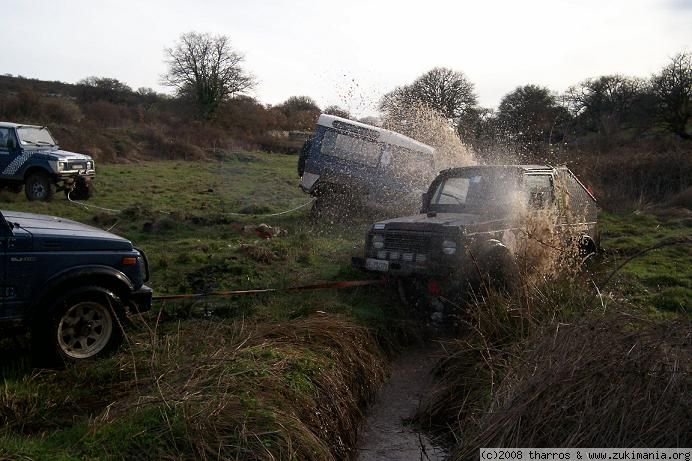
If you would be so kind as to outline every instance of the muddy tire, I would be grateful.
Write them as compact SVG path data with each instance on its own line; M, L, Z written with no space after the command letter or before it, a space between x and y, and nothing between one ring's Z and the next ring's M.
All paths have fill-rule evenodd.
M125 317L117 296L107 289L96 286L88 286L73 290L62 296L49 307L47 316L36 320L32 334L35 360L41 365L51 366L93 359L106 355L114 350L121 344L123 337L121 325Z
M25 188L25 195L29 201L50 201L54 195L57 188L47 173L43 171L38 171L29 175L26 181Z
M510 295L517 293L521 285L521 278L519 268L514 257L506 247L500 244L491 244L482 253L479 258L478 263L481 279L477 286L481 290L486 289L490 289Z

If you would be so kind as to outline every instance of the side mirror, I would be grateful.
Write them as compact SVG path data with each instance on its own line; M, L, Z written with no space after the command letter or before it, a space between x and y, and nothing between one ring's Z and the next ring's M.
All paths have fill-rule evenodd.
M13 150L16 149L16 144L15 140L11 137L9 138L8 138L6 142L6 146L9 150Z

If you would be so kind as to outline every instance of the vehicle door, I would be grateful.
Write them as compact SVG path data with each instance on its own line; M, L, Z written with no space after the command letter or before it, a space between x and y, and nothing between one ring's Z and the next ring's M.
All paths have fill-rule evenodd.
M7 176L8 174L6 171L8 167L17 156L20 150L18 141L14 129L7 127L0 127L0 176Z
M16 227L6 221L0 213L0 319L7 320L23 320L28 301L31 295L32 289L34 263L37 259L31 251L31 244L32 238L30 233L22 228Z
M527 204L526 222L524 225L526 229L526 233L529 239L547 244L554 239L554 235L558 227L560 218L558 209L555 205L554 182L553 176L548 173L543 173L539 174L526 174L524 177L524 191Z

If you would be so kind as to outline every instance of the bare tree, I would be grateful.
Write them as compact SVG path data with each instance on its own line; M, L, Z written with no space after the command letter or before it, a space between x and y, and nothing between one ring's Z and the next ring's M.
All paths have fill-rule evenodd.
M417 78L412 84L397 88L384 96L380 104L381 110L388 113L395 113L402 107L421 104L433 110L448 119L452 120L456 123L476 106L477 98L474 90L474 86L463 73L442 67L436 67Z
M228 37L219 35L215 36L194 32L190 32L182 35L174 47L165 49L167 57L166 62L169 68L167 73L163 75L162 84L176 88L178 95L192 97L198 106L202 117L211 118L221 103L233 96L253 87L255 83L255 78L242 68L244 57L232 48Z
M653 75L652 82L653 91L656 96L660 118L672 132L688 140L690 136L685 130L691 114L690 97L692 93L692 54L688 52L682 52L673 57L669 65L662 69L659 75Z
M410 91L415 98L442 114L445 118L454 119L462 117L467 111L475 106L478 101L474 91L474 86L463 73L442 67L436 67L416 79L411 86Z
M647 91L647 82L642 79L615 74L603 76L593 79L588 79L575 86L569 88L565 96L568 109L579 125L587 131L595 131L609 136L626 126L632 124L632 115L637 113L636 108L642 102Z
M530 84L517 88L503 97L498 108L497 119L500 127L511 140L519 142L526 147L531 149L538 148L545 144L554 141L556 133L555 129L559 122L567 119L568 115L565 109L558 104L556 95L547 88Z

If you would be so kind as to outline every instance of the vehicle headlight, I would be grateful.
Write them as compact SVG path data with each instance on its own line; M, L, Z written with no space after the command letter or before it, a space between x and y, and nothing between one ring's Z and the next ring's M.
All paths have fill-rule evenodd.
M456 253L457 249L457 245L455 241L448 240L444 240L442 244L442 250L444 254L448 255L452 255Z
M66 166L66 162L58 161L57 164L57 170L60 171L64 171Z
M88 161L87 160L86 165L87 170L89 170L93 169L93 163L92 161Z
M380 249L384 248L384 236L382 235L374 235L372 238L372 244L374 248L379 250Z

